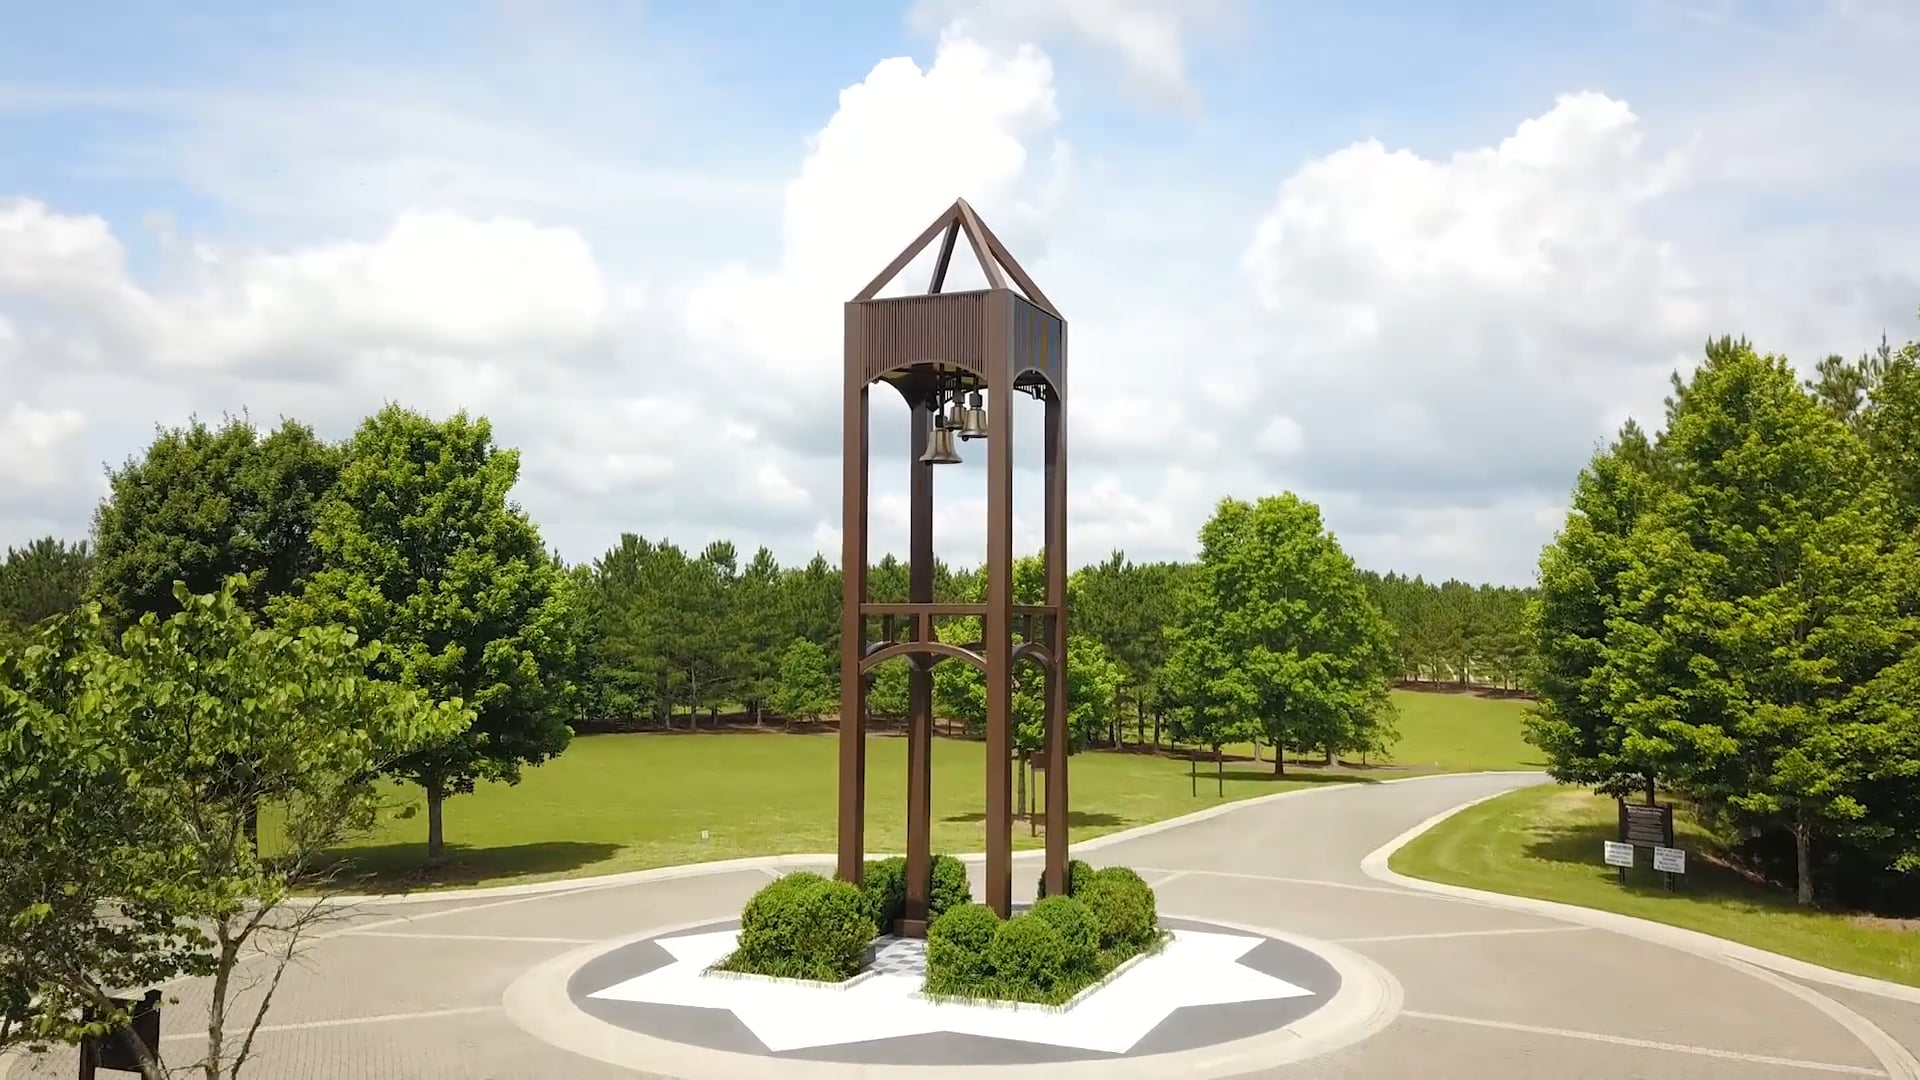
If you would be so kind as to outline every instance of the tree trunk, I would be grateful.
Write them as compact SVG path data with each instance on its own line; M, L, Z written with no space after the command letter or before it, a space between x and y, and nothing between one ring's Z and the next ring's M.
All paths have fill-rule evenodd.
M1253 762L1257 764L1261 762L1261 744L1258 738L1256 737L1251 740Z
M1338 762L1337 750L1334 746L1328 745L1325 750L1325 765L1329 767L1337 766Z
M219 949L211 992L205 1055L202 1065L207 1080L221 1080L224 1052L225 1019L228 1012L228 1000L232 973L237 961L237 944L231 941L223 922L215 928Z
M1281 777L1285 776L1285 767L1284 752L1277 744L1274 749L1274 776Z
M445 794L443 785L438 779L434 779L425 784L428 821L428 849L427 854L429 862L436 862L442 858L444 846L443 809Z
M1796 855L1797 903L1802 906L1811 906L1814 900L1813 875L1811 848L1811 827L1805 809L1797 810L1794 828Z
M1016 767L1016 782L1017 792L1015 817L1027 817L1027 785L1026 778L1027 754L1023 751L1017 756Z

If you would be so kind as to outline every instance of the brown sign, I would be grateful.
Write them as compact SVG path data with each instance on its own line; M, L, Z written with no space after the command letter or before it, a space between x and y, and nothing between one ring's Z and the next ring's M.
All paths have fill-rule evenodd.
M1673 842L1672 808L1670 804L1630 804L1623 801L1620 805L1619 820L1619 841L1639 847L1671 847Z

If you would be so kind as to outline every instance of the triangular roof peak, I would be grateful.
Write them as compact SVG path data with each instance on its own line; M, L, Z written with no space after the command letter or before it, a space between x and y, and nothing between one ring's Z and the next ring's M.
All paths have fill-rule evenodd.
M926 293L931 296L942 291L957 239L961 234L965 236L990 288L1005 289L1010 276L1030 302L1057 318L1064 318L964 198L959 198L944 211L854 298L855 302L872 300L938 235L944 233L933 277Z

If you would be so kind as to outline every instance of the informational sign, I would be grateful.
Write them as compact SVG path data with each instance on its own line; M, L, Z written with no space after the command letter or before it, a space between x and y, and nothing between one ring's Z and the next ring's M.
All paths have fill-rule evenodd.
M1605 841L1604 846L1604 860L1607 865L1624 869L1632 867L1635 862L1635 848L1633 844L1610 841Z
M1686 870L1686 856L1683 849L1662 846L1653 849L1653 867L1656 871L1669 874L1684 874Z
M1619 817L1619 840L1639 847L1671 847L1673 842L1672 807L1668 804L1640 805L1621 801Z

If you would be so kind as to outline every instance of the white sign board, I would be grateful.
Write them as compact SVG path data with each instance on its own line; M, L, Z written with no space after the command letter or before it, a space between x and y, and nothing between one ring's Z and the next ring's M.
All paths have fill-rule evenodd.
M1686 870L1686 859L1684 850L1676 848L1656 847L1653 850L1653 867L1656 871L1665 873L1684 874Z
M1609 841L1605 841L1605 847L1604 858L1606 865L1624 868L1632 867L1635 862L1635 848L1632 844Z

